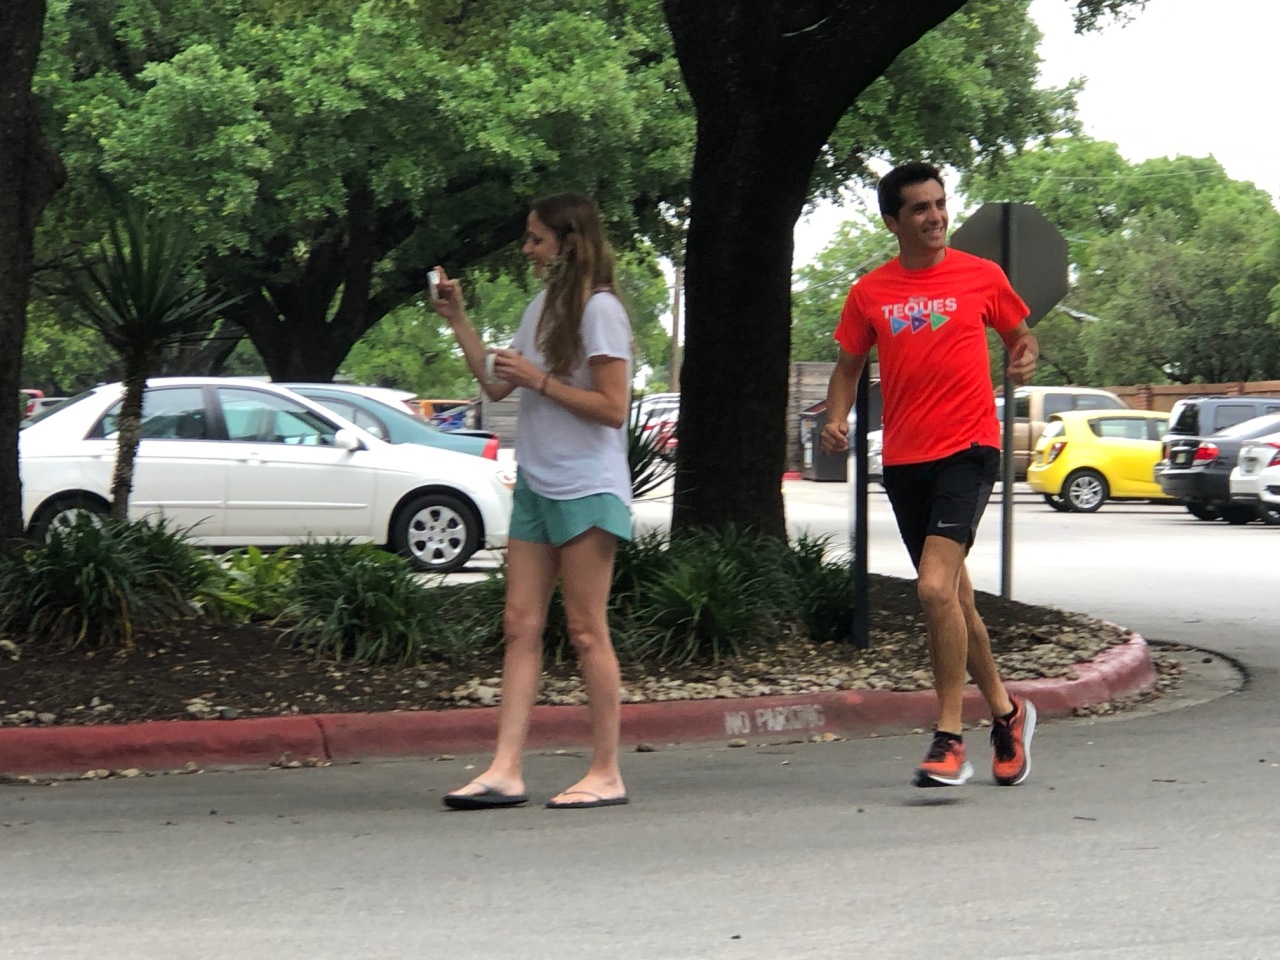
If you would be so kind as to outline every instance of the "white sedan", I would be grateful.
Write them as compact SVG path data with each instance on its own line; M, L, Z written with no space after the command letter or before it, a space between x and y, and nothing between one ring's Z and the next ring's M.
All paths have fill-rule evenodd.
M1236 465L1230 473L1229 485L1232 501L1247 504L1257 511L1260 518L1269 525L1280 525L1280 433L1245 442L1241 447Z
M197 543L213 547L286 545L308 539L344 538L383 545L407 557L420 571L447 572L461 568L477 550L504 548L508 537L515 469L488 459L423 446L388 444L315 403L278 386L257 381L207 377L151 379L147 387L129 511L131 517L163 515ZM98 386L27 423L18 438L24 525L34 538L78 511L105 513L109 508L123 389L121 384Z

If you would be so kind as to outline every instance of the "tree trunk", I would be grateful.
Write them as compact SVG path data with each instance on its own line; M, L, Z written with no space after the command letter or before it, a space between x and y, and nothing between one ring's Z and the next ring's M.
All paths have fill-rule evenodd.
M299 283L270 289L271 298L258 291L232 307L228 317L247 332L273 380L279 382L330 382L353 345L376 320L365 314L328 317L331 304L331 291Z
M926 0L905 5L898 0L767 0L714 4L699 0L664 0L664 9L698 120L686 258L686 347L680 380L681 408L672 530L738 524L784 538L785 520L780 484L785 458L785 421L790 334L790 293L794 227L808 194L814 163L841 115L902 50L963 5L963 0Z
M155 354L140 354L124 357L123 395L118 423L117 455L112 480L112 492L111 515L118 519L127 519L129 498L132 488L135 462L141 435L141 422L146 384L149 373L154 367L156 360Z
M27 322L26 310L33 267L34 235L43 210L65 179L64 169L41 135L36 107L31 96L31 83L42 40L46 0L10 0L0 6L0 343L4 344L0 352L0 542L23 535L17 448L19 412L17 397L21 384L21 361Z

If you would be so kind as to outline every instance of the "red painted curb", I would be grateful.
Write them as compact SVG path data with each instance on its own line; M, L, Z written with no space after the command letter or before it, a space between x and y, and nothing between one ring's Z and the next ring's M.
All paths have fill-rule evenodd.
M159 721L93 726L21 727L0 730L0 772L16 774L43 773L81 773L94 769L173 770L192 762L202 767L266 765L287 756L291 759L325 758L326 751L320 727L311 716L298 716L219 721Z
M162 721L117 725L0 729L0 771L13 774L79 773L92 769L169 770L193 763L201 767L262 765L280 760L397 758L489 750L497 732L497 707L354 714L334 714L221 721ZM937 713L933 690L909 692L847 690L797 695L624 704L621 709L623 742L690 742L752 737L808 736L817 733L856 735L903 732L932 725ZM1075 667L1076 679L1043 679L1009 682L1010 690L1032 698L1042 716L1063 716L1076 709L1148 690L1155 684L1156 673L1143 637L1130 633L1128 640ZM533 710L529 747L580 746L590 741L586 707L541 706ZM965 692L965 717L970 723L988 715L975 687Z

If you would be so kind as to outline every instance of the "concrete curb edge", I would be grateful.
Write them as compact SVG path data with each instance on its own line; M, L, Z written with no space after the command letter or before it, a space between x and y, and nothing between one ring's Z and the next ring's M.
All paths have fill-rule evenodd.
M496 734L498 707L353 714L325 714L228 720L172 720L93 726L0 728L0 772L10 776L78 774L96 769L156 771L178 770L192 764L202 768L260 766L291 760L353 761L481 752L490 748ZM908 692L845 690L796 695L624 704L622 708L622 742L662 744L747 738L792 739L827 733L845 736L900 733L932 725L937 705L932 690ZM1011 692L1031 697L1043 717L1070 715L1072 710L1151 690L1157 679L1146 640L1131 631L1125 641L1074 667L1075 677L1008 682ZM589 742L586 707L538 706L533 712L529 748L583 746ZM965 692L965 719L971 723L987 715L984 703L974 687Z

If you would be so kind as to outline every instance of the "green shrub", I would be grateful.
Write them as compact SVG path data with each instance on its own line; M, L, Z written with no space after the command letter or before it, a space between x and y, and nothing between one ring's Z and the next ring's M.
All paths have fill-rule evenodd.
M429 635L430 652L457 666L470 666L492 661L493 651L501 649L503 638L503 618L506 584L505 576L501 571L487 575L483 580L461 585L443 585L436 588L436 622Z
M368 544L354 544L345 539L302 544L296 551L293 574L288 586L288 602L280 617L289 623L286 633L320 657L367 662L416 662L428 645L440 602L437 591L426 589L405 559Z
M787 545L770 537L730 527L719 533L695 531L670 541L662 561L651 575L641 579L640 592L631 601L637 636L630 640L640 658L666 664L713 663L737 655L753 644L778 638L794 615L792 600L794 587L786 567Z
M225 576L215 589L207 591L198 598L209 610L240 620L275 621L284 613L288 605L295 564L293 560L294 548L283 547L268 554L256 547L251 547L230 551L222 557L221 566Z
M123 521L84 513L52 530L46 542L0 557L0 630L30 641L130 648L138 624L159 625L190 615L196 609L189 599L213 588L222 575L216 561L188 543L182 532L172 530L164 520Z
M847 640L852 635L853 606L850 558L846 555L831 561L827 557L830 544L830 536L813 537L805 532L792 544L790 554L790 570L795 592L795 610L810 639L819 642Z

